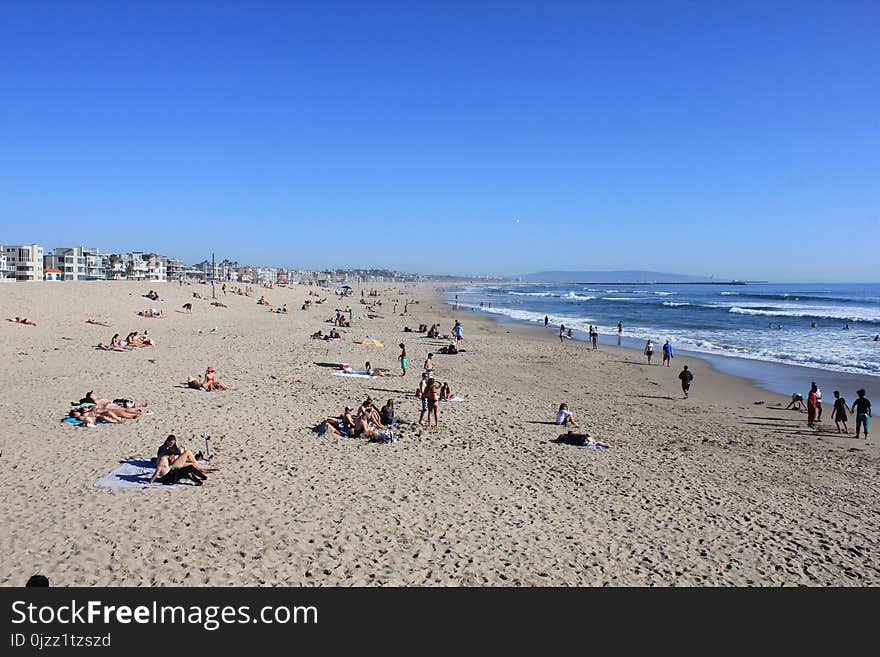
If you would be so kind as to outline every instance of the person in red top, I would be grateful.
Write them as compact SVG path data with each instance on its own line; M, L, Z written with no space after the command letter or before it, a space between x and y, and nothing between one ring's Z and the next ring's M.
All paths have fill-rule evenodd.
M817 411L817 397L816 393L818 389L816 382L811 382L811 387L807 401L808 423L808 427L813 427L816 419Z

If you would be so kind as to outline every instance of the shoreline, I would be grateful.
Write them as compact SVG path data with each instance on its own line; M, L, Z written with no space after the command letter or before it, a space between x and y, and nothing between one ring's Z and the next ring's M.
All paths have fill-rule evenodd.
M674 355L680 355L706 362L715 372L747 381L757 390L756 394L771 394L787 396L790 400L792 392L799 392L805 396L811 381L817 381L827 397L826 402L831 399L832 390L840 390L843 397L850 401L855 398L855 390L864 387L870 395L871 389L880 390L880 376L854 374L792 363L784 363L732 355L714 354L675 347ZM600 334L599 345L605 347L615 347L642 354L644 344L640 339L627 337L625 328L620 344L610 333ZM528 326L545 330L540 324L474 308L475 313L504 325ZM454 301L446 297L445 292L461 285L482 285L481 280L440 287L438 294L449 306L454 306ZM662 361L662 344L658 343L654 358ZM576 340L587 343L588 339L579 335L581 331L573 332Z

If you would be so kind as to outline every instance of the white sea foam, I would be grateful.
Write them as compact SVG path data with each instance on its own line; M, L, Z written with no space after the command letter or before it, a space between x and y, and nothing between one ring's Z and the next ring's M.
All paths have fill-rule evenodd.
M880 322L880 312L875 308L835 306L779 305L777 306L762 306L758 308L735 306L730 307L728 312L744 315L771 316L803 318L834 319L856 322Z
M684 302L674 302L664 301L661 305L672 307L690 306L694 304Z

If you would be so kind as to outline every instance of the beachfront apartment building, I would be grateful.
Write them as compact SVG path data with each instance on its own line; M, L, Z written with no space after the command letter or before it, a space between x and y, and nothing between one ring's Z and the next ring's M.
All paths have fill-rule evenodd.
M7 271L18 281L42 281L44 277L43 252L43 247L36 244L26 245L4 246L3 249L7 264Z
M258 267L254 269L255 282L262 285L275 285L278 280L278 269L274 267Z
M4 247L0 244L0 282L15 282L15 277L14 272L11 268L9 261L6 255Z
M106 259L106 278L113 280L128 280L158 282L167 282L167 258L153 253L131 252L122 254L107 254Z
M62 271L61 280L67 281L78 280L100 280L106 278L104 257L97 248L80 247L57 247L53 253L44 256L44 269L56 269Z

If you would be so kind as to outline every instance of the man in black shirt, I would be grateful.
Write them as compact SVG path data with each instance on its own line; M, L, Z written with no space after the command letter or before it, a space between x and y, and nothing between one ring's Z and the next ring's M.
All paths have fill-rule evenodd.
M859 437L860 426L864 428L865 437L867 442L869 435L869 417L871 417L871 403L865 396L866 392L863 388L857 391L858 398L854 402L852 406L851 411L856 414L856 438Z

